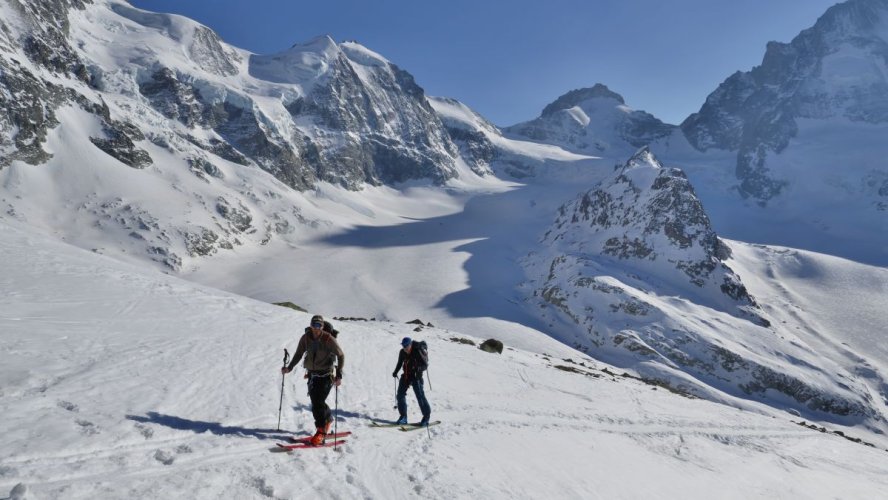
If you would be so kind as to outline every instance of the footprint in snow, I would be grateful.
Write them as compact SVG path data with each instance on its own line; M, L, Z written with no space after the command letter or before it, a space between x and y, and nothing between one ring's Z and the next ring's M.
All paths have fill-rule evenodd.
M81 434L82 433L89 436L94 435L99 433L97 426L93 423L88 421L78 419L80 420L76 420L76 424L80 427Z
M147 439L153 438L154 430L140 423L136 423L135 427L141 435Z
M274 498L274 488L268 484L265 478L261 477L254 477L252 483L254 487L258 490L260 494L266 497L270 498Z
M67 401L58 401L57 406L68 411L74 412L78 412L79 411L79 407L75 404Z

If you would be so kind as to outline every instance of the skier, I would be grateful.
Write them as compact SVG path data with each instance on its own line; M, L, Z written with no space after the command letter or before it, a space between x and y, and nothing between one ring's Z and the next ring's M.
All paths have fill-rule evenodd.
M431 409L424 393L423 373L427 365L427 358L422 355L425 348L424 342L413 342L411 338L405 336L401 343L402 348L399 352L396 368L392 375L397 379L399 369L403 368L403 372L399 381L397 392L397 404L399 413L398 424L408 424L406 396L408 387L412 387L423 416L419 426L427 426L430 418Z
M323 443L332 423L332 413L326 401L330 391L333 386L339 387L341 383L345 356L334 337L328 332L324 330L324 318L320 315L314 315L311 320L309 330L300 339L295 354L287 367L280 368L283 374L290 373L305 353L304 366L307 372L306 377L308 381L308 392L311 402L313 415L317 431L311 438L310 443L316 446ZM334 358L338 359L338 364L334 372Z

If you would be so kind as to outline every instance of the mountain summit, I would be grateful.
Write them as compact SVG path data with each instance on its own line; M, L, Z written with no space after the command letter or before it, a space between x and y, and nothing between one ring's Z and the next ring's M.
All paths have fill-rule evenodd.
M148 167L161 152L152 152L146 141L180 157L191 156L211 164L222 160L261 167L295 190L306 190L321 180L358 190L364 184L374 185L420 179L442 182L458 175L454 165L457 150L411 75L355 42L338 44L326 35L272 55L251 54L225 44L211 29L183 17L147 12L113 0L80 1L52 0L35 3L5 2L0 40L1 97L26 93L34 98L3 101L8 118L0 122L2 137L13 140L0 146L6 153L1 168L14 158L40 165L50 157L43 145L48 129L65 122L56 111L70 104L95 116L104 132L91 136L92 145L134 169Z
M780 336L735 271L728 266L732 251L714 232L702 205L684 173L680 169L664 168L647 148L642 148L609 178L560 208L556 221L542 239L541 249L530 253L523 262L528 278L528 300L558 339L620 366L627 366L695 394L711 394L712 387L739 397L780 393L790 407L822 418L853 422L884 420L873 406L865 384L835 384L821 375L840 368ZM785 358L801 360L790 365L776 362Z
M736 174L741 195L763 204L788 191L791 197L808 195L825 184L846 184L849 199L864 197L884 208L888 199L888 173L871 150L862 150L858 145L884 143L884 134L888 127L888 7L887 0L850 0L832 7L810 28L803 31L789 43L770 42L761 64L747 72L737 72L726 80L710 95L699 111L686 119L680 126L689 140L698 150L719 149L736 152Z
M556 221L543 238L543 247L557 248L562 257L552 262L549 275L573 258L581 264L593 256L601 265L630 268L645 281L655 283L670 294L688 297L697 302L767 325L767 321L758 315L756 304L738 277L724 262L730 255L730 250L717 236L701 203L684 173L677 168L664 168L648 148L643 147L609 178L559 209ZM580 279L583 283L591 284L588 279Z
M106 250L128 259L146 255L173 271L187 267L188 258L205 256L244 245L265 245L274 239L285 239L299 228L320 224L316 216L304 215L302 208L312 208L299 193L320 188L323 182L357 192L365 187L416 182L439 185L470 170L457 163L459 151L413 76L356 42L337 43L326 34L272 55L253 54L226 44L210 28L180 16L143 11L116 0L49 0L37 2L0 1L0 153L0 183L16 195L2 199L2 212L24 221L39 221L85 248L99 249L95 242L111 234L116 242ZM85 232L70 229L78 225L91 228ZM52 193L45 200L35 193Z
M602 84L597 84L592 87L570 91L546 106L538 118L506 128L506 132L540 142L552 143L581 153L610 155L624 157L636 149L671 134L676 127L664 123L648 113L631 109L627 106L623 97Z

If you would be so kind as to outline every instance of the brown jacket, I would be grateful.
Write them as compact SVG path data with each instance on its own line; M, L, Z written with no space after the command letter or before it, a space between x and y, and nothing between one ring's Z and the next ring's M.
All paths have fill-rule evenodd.
M305 333L300 339L295 353L288 367L291 371L305 353L304 368L314 374L327 373L333 373L334 358L339 360L336 369L336 378L342 378L345 357L343 352L334 337L329 332L323 331L316 340L312 332Z

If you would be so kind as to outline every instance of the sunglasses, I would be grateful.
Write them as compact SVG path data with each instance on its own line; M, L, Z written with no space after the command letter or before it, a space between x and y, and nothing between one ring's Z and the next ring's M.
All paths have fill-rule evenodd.
M309 325L313 328L321 328L323 327L323 323L313 322Z

